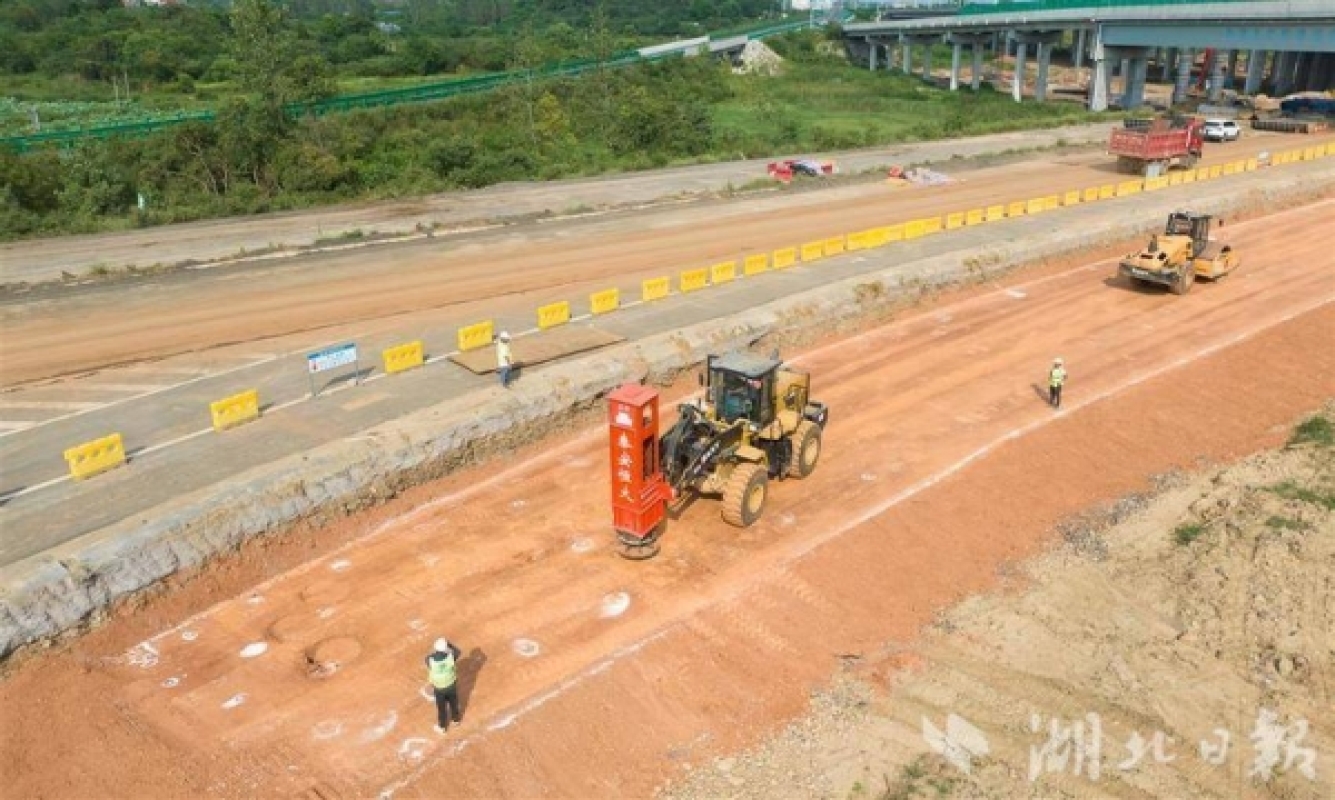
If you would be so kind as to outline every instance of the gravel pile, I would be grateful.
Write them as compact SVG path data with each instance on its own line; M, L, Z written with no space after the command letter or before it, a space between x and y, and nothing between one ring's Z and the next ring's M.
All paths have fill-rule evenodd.
M739 57L740 65L733 68L735 74L753 74L765 76L776 76L782 71L783 59L759 40L748 41L744 47Z

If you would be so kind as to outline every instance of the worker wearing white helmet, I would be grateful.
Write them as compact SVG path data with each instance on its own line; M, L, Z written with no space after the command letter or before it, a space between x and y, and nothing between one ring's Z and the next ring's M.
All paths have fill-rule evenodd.
M1067 376L1064 366L1064 361L1061 357L1057 357L1053 361L1048 378L1050 405L1054 408L1060 408L1062 389Z
M497 338L496 350L499 380L503 388L508 388L510 381L514 364L511 352L510 335L507 331L502 331Z
M461 722L461 712L457 681L457 661L460 651L443 636L435 641L433 651L425 658L428 671L428 679L432 687L437 709L438 720L435 729L438 734L444 734L451 722L457 723Z

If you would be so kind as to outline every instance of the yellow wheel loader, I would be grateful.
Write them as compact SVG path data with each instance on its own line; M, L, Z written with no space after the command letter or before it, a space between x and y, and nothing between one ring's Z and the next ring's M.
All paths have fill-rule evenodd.
M677 501L694 494L722 497L722 519L735 526L746 528L760 518L766 505L769 479L803 478L813 473L820 455L822 432L828 418L828 407L810 399L810 374L784 368L776 354L769 358L750 353L737 352L708 357L705 374L701 376L705 396L696 404L681 404L677 423L662 437L660 454L662 473Z
M1170 214L1163 234L1153 235L1146 247L1137 253L1130 254L1120 261L1119 271L1133 283L1147 283L1167 286L1173 293L1181 295L1189 292L1197 277L1217 280L1238 267L1241 260L1231 246L1215 240L1209 235L1213 216L1182 211Z

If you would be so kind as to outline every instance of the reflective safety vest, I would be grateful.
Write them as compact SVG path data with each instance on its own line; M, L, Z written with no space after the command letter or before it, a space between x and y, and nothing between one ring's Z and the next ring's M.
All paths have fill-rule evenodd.
M506 342L498 342L496 350L497 354L498 367L506 367L511 366L512 362L510 344Z
M428 666L429 680L433 687L440 689L446 689L454 685L456 681L456 663L453 654L446 653L444 659L428 658Z
M1059 388L1063 385L1066 375L1064 368L1058 367L1054 367L1050 372L1049 380L1050 386Z

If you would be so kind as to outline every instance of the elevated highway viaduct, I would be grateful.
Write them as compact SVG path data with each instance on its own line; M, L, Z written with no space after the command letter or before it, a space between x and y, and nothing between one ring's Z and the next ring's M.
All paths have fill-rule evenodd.
M844 31L849 50L873 69L899 69L908 74L915 72L914 50L944 42L952 46L950 88L960 88L963 47L971 48L971 89L979 89L984 49L1014 51L1015 61L1010 90L1017 103L1025 96L1025 62L1033 46L1038 65L1032 99L1040 103L1048 99L1050 62L1054 48L1069 43L1074 67L1091 67L1087 101L1089 109L1099 111L1109 108L1113 76L1121 77L1120 107L1133 108L1144 104L1144 89L1152 57L1162 69L1164 80L1173 80L1173 103L1185 100L1191 80L1191 70L1199 53L1205 53L1204 75L1208 101L1217 102L1225 88L1239 88L1249 95L1263 90L1273 96L1308 90L1322 91L1335 86L1335 3L1328 0L1265 0L1257 2L1197 2L1190 0L1131 3L1126 0L1040 0L1036 2L1003 1L990 4L966 4L957 15L849 24ZM930 58L919 57L923 76L929 76Z

